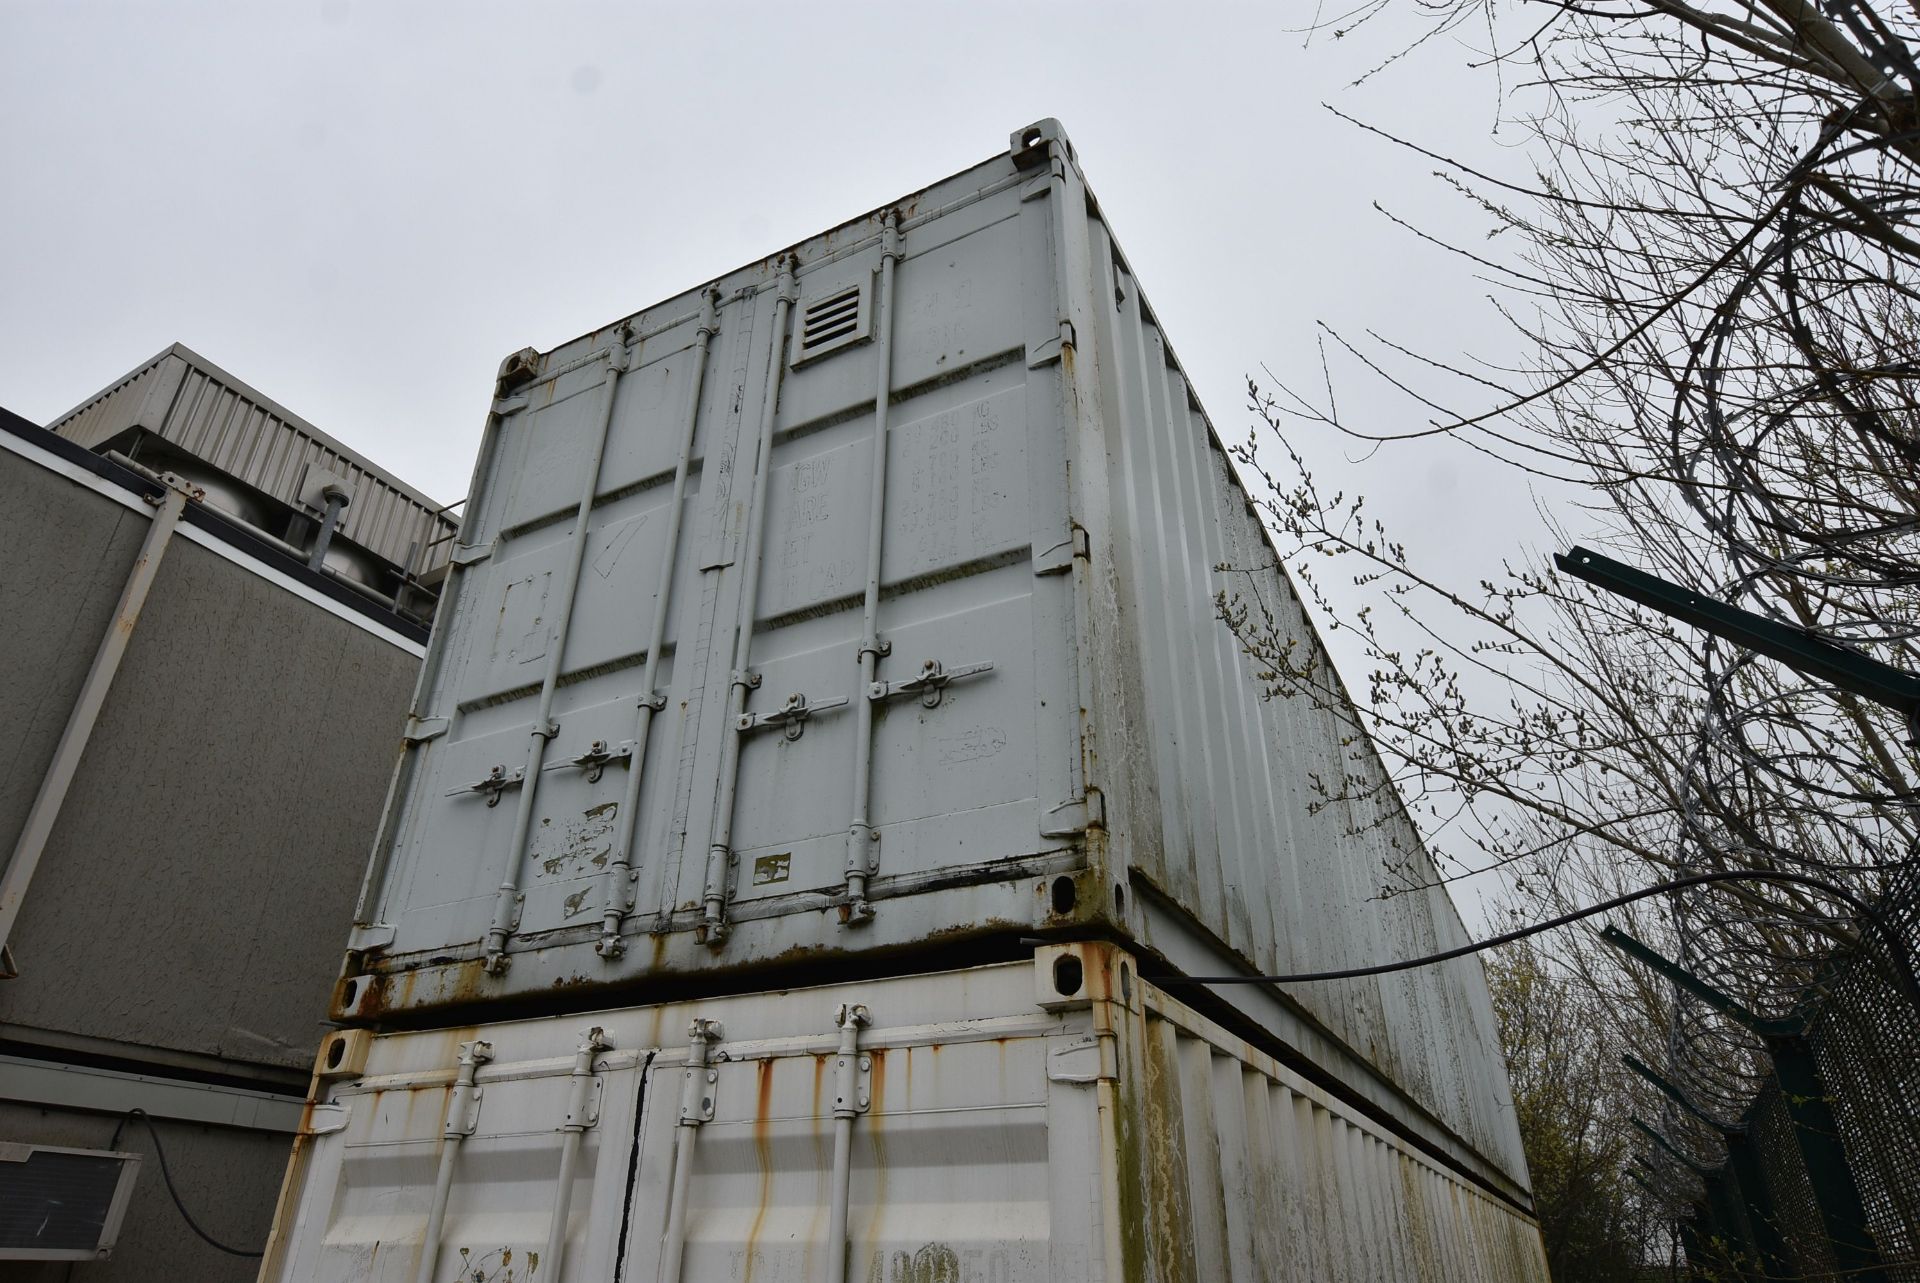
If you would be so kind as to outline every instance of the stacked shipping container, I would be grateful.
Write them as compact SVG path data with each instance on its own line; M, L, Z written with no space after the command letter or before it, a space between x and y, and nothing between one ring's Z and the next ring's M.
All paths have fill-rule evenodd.
M1134 974L1325 969L1433 951L1466 938L1443 890L1371 899L1386 844L1419 850L1405 815L1307 814L1308 775L1354 769L1335 724L1295 702L1269 702L1212 609L1223 565L1311 635L1249 504L1092 200L1064 134L1048 120L1015 134L1008 153L880 211L543 355L524 351L504 363L475 485L362 901L334 1015L350 1025L456 1029L332 1045L362 1076L326 1079L341 1120L291 1176L281 1224L290 1277L368 1234L430 1277L461 1199L483 1206L458 1160L480 1084L504 1080L497 1015L633 1007L594 1021L625 1032L602 1049L559 1016L510 1027L603 1103L617 1095L640 1159L630 1175L589 1140L561 1147L554 1251L573 1241L567 1206L602 1236L583 1249L625 1270L664 1242L725 1239L720 1176L653 1178L644 1120L669 1107L641 1072L706 1005L657 1006L677 992L752 994L824 974L875 977L1033 955L1032 937L1110 939L1098 969L1142 986L1125 1011L1178 1007ZM1529 1277L1538 1256L1524 1215L1526 1178L1478 965L1463 962L1379 980L1233 992L1210 1009L1245 1036L1313 1079L1349 1134L1324 1154L1364 1200L1418 1167L1447 1186L1444 1200L1407 1202L1405 1215L1490 1217L1518 1254L1491 1276ZM1178 1260L1124 1227L1181 1143L1150 1103L1187 1052L1148 1022L1114 1034L1113 1101L1072 1161L1043 1146L1026 1155L1080 1203L1098 1199L1096 1168L1116 1181L1075 1248L992 1256L993 1217L979 1221L982 1277L1183 1277ZM869 1105L773 1100L763 1084L755 1117L792 1133L729 1158L794 1199L774 1277L843 1277L850 1179L891 1198L878 1140L853 1141ZM1035 1014L1082 990L1060 983L990 1011L956 999L955 1030L921 1038L916 1010L990 983L964 972L888 981L904 998L885 1038L930 1048L1009 1021L1040 1041L1086 1034ZM449 1098L429 1129L352 1096L391 1073ZM751 1060L778 1004L742 995L728 1025L691 1045ZM1318 1191L1320 1223L1354 1236L1330 1257L1413 1278ZM1227 1199L1294 1198L1288 1178L1241 1158ZM1041 1109L1052 1070L983 1092L978 1109ZM930 1153L916 1189L935 1206L993 1166L940 1168ZM1210 1069L1180 1088L1219 1109L1248 1095ZM1179 1188L1196 1218L1222 1179L1193 1158ZM744 1277L758 1259L751 1244L717 1263L657 1277ZM831 1136L839 1159L824 1195L804 1151ZM851 1017L834 1045L876 1074ZM394 1167L348 1163L353 1146L390 1146ZM698 1128L717 1106L686 1100L676 1121ZM353 1208L420 1203L373 1225ZM609 1277L576 1251L568 1277Z

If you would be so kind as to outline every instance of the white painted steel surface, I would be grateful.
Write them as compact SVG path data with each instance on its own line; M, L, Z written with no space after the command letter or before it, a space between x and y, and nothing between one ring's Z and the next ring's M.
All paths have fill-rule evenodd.
M1128 955L1108 945L1042 948L1033 960L963 971L428 1032L340 1035L342 1076L324 1077L289 1173L262 1277L265 1283L398 1283L415 1279L436 1176L454 1149L435 1280L742 1280L785 1283L832 1278L835 1128L850 1125L845 1276L868 1283L1016 1283L1081 1280L1547 1283L1535 1226L1519 1211L1132 974ZM467 1132L449 1142L450 1090L463 1046L488 1045ZM578 1145L560 1271L544 1269L567 1135ZM608 1046L594 1054L589 1124L578 1132L576 1050L591 1027ZM839 1012L858 1004L870 1015L853 1062L841 1070ZM684 1198L679 1263L670 1212L677 1183ZM857 1084L836 1108L836 1084L845 1075Z
M554 350L508 358L362 906L335 1016L348 1021L539 995L606 1004L657 976L729 972L787 984L785 967L1065 928L1127 936L1189 971L1332 969L1428 953L1467 939L1443 889L1375 899L1387 859L1434 877L1404 813L1308 812L1311 778L1380 767L1304 701L1270 701L1213 610L1218 589L1252 590L1305 639L1312 631L1215 436L1094 204L1063 134L1050 120L1016 136L1016 149L877 212ZM1525 1173L1479 964L1469 960L1399 976L1225 997L1319 1065L1523 1191ZM567 594L579 511L587 513L578 593ZM882 379L884 452L874 449Z

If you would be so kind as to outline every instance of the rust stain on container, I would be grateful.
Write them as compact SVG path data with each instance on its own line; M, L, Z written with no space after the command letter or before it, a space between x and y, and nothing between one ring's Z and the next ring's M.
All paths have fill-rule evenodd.
M770 1204L774 1171L770 1123L771 1119L773 1079L775 1062L771 1057L756 1062L756 1105L753 1126L753 1135L759 1169L758 1201L753 1219L745 1240L742 1283L750 1283L757 1253L757 1244Z

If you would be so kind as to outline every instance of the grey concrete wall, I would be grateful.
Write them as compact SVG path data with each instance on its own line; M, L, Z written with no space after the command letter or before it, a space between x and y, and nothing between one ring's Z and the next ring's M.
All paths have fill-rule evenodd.
M0 720L11 732L0 740L0 836L8 852L23 823L104 628L111 619L126 574L149 525L145 517L10 452L0 451L0 643L5 659L0 671Z
M21 976L0 983L0 1024L17 1040L41 1031L298 1070L311 1062L419 660L397 646L179 535L170 546L10 941ZM147 526L143 516L9 451L0 455L0 656L0 723L20 730L0 747L0 848L10 850Z
M150 1134L136 1122L129 1122L112 1148L144 1156L115 1252L108 1260L92 1262L0 1262L0 1277L15 1283L197 1283L253 1283L259 1261L230 1256L203 1243L185 1224L166 1192ZM155 1122L177 1192L196 1222L210 1235L228 1246L259 1252L264 1246L292 1138L286 1135L159 1120ZM118 1118L0 1102L0 1137L20 1142L98 1149L109 1148Z

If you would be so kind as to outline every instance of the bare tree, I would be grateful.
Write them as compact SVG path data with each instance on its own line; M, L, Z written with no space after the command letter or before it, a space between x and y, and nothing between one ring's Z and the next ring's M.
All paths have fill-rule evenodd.
M1649 1244L1662 1241L1661 1214L1622 1177L1637 1138L1621 1102L1643 1100L1649 1093L1624 1067L1617 1053L1624 1044L1644 1053L1644 1040L1622 1044L1621 1033L1627 1029L1647 1036L1661 1025L1666 999L1658 992L1604 996L1552 954L1527 941L1487 958L1488 981L1512 1087L1516 1119L1530 1163L1536 1216L1541 1223L1551 1276L1559 1283L1631 1283L1641 1278Z
M1734 869L1801 871L1877 899L1920 841L1913 729L1894 714L1563 577L1532 557L1464 578L1427 564L1356 495L1320 482L1295 442L1315 430L1381 443L1442 435L1526 475L1579 486L1582 503L1553 515L1556 531L1675 581L1915 672L1920 665L1920 228L1919 10L1858 0L1554 0L1499 13L1492 0L1431 0L1413 5L1435 35L1489 32L1486 65L1521 86L1507 102L1534 170L1520 179L1473 170L1416 139L1400 139L1490 222L1487 245L1433 244L1476 264L1530 356L1522 369L1411 351L1387 336L1326 334L1314 388L1295 370L1248 385L1255 426L1237 453L1296 578L1328 627L1356 632L1372 668L1350 707L1314 651L1246 591L1222 590L1218 607L1278 698L1305 698L1369 735L1390 763L1390 785L1362 767L1317 782L1318 805L1366 816L1368 794L1395 786L1463 868L1503 867L1535 908L1555 908L1675 874ZM1650 931L1693 969L1761 1011L1792 1002L1852 927L1835 905L1804 889L1737 883L1672 896ZM1751 1039L1685 1002L1672 1012L1663 1060L1733 1114L1758 1071ZM1412 431L1342 417L1334 391L1344 376L1384 380L1420 409ZM1616 991L1625 973L1578 947L1563 951L1595 995ZM1330 26L1344 33L1408 5L1372 0ZM1326 592L1327 575L1348 575L1366 603Z

